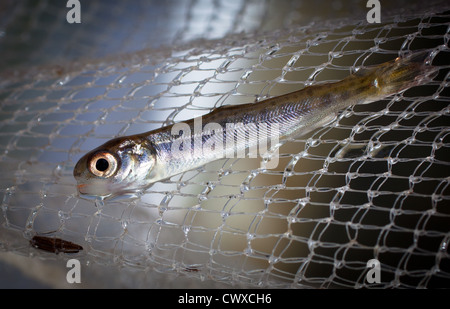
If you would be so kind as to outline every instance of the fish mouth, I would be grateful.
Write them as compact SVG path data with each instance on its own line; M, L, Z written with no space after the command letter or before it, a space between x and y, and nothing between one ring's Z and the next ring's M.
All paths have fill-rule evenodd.
M140 190L128 188L118 185L110 184L106 184L102 182L95 182L91 183L78 183L77 186L78 193L83 197L90 198L102 198L100 199L110 198L123 195L130 196L136 196Z
M83 189L83 188L87 186L87 184L78 184L77 187L79 192L81 193Z
M105 199L126 198L134 198L140 196L142 192L142 189L128 188L126 187L102 183L78 183L77 186L78 192L81 198L92 199L97 199L99 198L103 200Z
M77 186L78 193L81 195L94 196L103 197L107 197L111 195L113 193L111 189L108 185L102 184L96 184L79 183Z

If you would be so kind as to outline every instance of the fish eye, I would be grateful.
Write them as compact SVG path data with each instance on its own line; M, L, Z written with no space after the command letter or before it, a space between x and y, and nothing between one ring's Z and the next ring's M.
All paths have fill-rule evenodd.
M103 158L99 158L96 162L96 164L95 166L98 171L104 172L109 168L109 164L107 160Z
M96 176L101 177L108 177L114 174L117 168L117 160L114 155L108 152L102 151L93 155L88 163L89 171Z

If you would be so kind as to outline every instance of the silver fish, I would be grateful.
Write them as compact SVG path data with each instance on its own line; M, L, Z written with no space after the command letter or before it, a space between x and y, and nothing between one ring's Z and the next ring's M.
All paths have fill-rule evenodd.
M219 107L201 118L205 126L198 125L198 120L194 119L140 134L115 138L89 152L78 161L73 171L79 193L103 198L143 190L155 182L198 167L210 162L254 148L262 141L261 132L265 132L269 140L280 140L301 135L334 118L338 111L352 105L376 101L409 88L429 81L437 69L428 63L428 52L419 52L370 68L362 69L339 82L310 86L295 92L272 98L256 103ZM247 138L235 138L239 134Z

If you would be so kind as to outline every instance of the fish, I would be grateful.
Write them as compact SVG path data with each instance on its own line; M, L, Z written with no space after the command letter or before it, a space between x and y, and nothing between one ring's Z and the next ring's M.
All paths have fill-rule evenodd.
M253 103L218 107L206 115L144 133L114 138L81 157L74 167L73 174L77 184L77 189L80 195L99 197L103 199L128 193L140 193L154 183L196 168L213 161L245 152L254 154L255 148L265 140L275 141L269 150L274 148L278 141L300 136L336 118L337 113L349 106L368 103L381 100L389 96L431 81L438 69L431 64L429 51L420 51L375 66L362 68L338 82L311 85L300 90Z
M42 236L35 235L30 241L30 245L35 248L49 252L57 254L61 253L77 253L83 249L83 247L69 241L63 240L59 238Z

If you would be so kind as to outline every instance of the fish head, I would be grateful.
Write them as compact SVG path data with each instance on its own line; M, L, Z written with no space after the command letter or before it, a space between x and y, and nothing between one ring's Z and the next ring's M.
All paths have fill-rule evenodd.
M152 175L152 171L155 167L156 157L154 149L150 143L143 138L136 136L130 136L113 139L89 152L82 157L77 163L74 169L73 174L77 182L77 188L79 193L83 195L106 197L117 195L125 193L136 192L148 185L148 180Z

